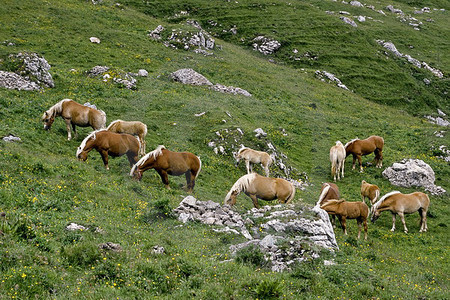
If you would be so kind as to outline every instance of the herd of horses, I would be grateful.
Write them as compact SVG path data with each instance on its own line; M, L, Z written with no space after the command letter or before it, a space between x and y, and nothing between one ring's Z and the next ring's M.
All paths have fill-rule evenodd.
M55 118L60 116L66 124L68 135L68 141L72 139L71 129L76 137L76 126L85 127L92 127L94 131L84 138L76 152L76 158L85 161L90 151L94 149L101 155L105 168L109 170L108 161L109 156L116 157L126 155L131 167L130 176L140 181L144 171L155 168L166 188L169 188L168 175L176 176L185 175L187 192L192 193L195 185L195 181L201 169L201 159L190 152L173 152L161 145L145 155L145 137L147 133L147 127L143 122L115 120L106 128L106 113L91 107L82 105L70 99L64 99L54 105L43 114L44 129L49 130L54 122ZM329 214L334 222L335 215L338 219L346 235L346 219L356 219L359 228L358 239L360 238L361 229L364 225L365 239L367 239L367 220L370 213L372 222L375 222L383 211L390 211L393 216L393 225L391 231L395 230L396 215L400 216L405 232L408 232L403 215L418 211L421 217L420 233L427 231L426 216L430 200L426 194L419 192L408 194L403 194L397 191L388 193L378 200L381 191L376 185L370 184L363 180L361 184L361 193L362 201L350 202L341 199L338 186L334 183L323 183L317 204ZM229 191L224 200L225 204L234 205L239 194L243 192L252 199L254 207L259 208L258 199L270 201L278 199L280 203L290 203L295 195L295 188L293 184L285 179L269 177L269 168L274 159L266 152L258 151L243 146L235 155L236 167L241 159L246 162L247 174L239 178ZM353 155L352 167L354 170L357 159L362 173L362 156L375 153L374 163L377 168L382 168L384 139L375 135L363 140L355 139L343 145L339 140L330 150L331 172L334 181L339 180L344 177L344 165L346 157ZM252 164L261 164L266 176L262 176L252 171ZM366 196L369 200L370 210L365 201Z

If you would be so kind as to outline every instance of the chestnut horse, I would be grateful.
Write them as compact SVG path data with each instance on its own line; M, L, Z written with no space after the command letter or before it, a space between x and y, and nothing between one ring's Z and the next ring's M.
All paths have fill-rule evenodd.
M76 126L85 127L91 126L95 131L105 127L106 121L106 116L105 112L86 106L80 104L70 99L63 99L48 110L43 114L42 119L44 123L44 129L49 131L56 117L61 116L66 124L68 135L68 140L72 140L71 127L75 136L77 135Z
M346 151L343 144L339 141L337 141L335 146L331 147L330 150L331 172L332 176L334 177L334 181L336 181L336 176L339 181L340 179L340 171L342 174L342 179L344 176L344 168L346 155Z
M109 170L108 161L108 156L117 157L126 154L130 163L130 167L138 161L139 141L134 136L127 134L121 134L108 131L104 128L103 130L95 131L89 134L82 142L78 148L76 154L77 158L83 161L87 159L88 154L92 149L96 149L100 154L107 170Z
M295 197L295 188L291 183L284 179L280 178L265 177L255 173L247 174L239 178L232 187L226 196L224 202L226 204L235 205L237 196L242 192L243 192L252 199L254 207L259 208L258 202L257 198L264 200L273 200L278 199L280 203L288 203Z
M238 152L235 157L236 161L236 166L238 165L241 159L244 159L246 164L247 172L248 174L252 173L252 164L256 164L260 163L264 170L267 178L269 175L269 168L272 163L272 159L268 153L261 151L254 150L247 147L242 147Z
M364 180L362 180L361 187L361 191L362 201L365 202L365 200L366 196L369 200L370 205L374 205L377 201L378 198L380 194L380 190L378 186L376 185L370 184L368 183Z
M146 146L145 141L145 137L147 133L147 126L143 123L139 121L131 121L115 120L109 124L109 125L106 129L113 132L120 133L125 133L133 135L138 137L140 144L140 150L139 155L145 155L145 148Z
M352 140L345 145L346 157L352 154L353 156L353 160L352 169L355 169L355 163L357 158L360 166L360 172L363 172L362 161L361 156L367 155L373 152L375 153L374 163L375 163L377 168L382 168L382 163L383 157L382 152L384 144L384 138L377 136L371 136L368 138L363 140L357 139Z
M410 214L418 211L421 217L420 226L420 232L427 232L427 217L426 219L427 212L430 202L429 197L425 194L421 192L416 192L408 194L403 194L398 191L394 191L385 195L377 202L372 206L371 211L372 214L371 221L375 222L383 211L391 211L393 218L393 225L391 231L395 231L395 227L396 215L398 214L400 217L404 227L404 232L407 234L408 230L405 223L404 214Z
M168 175L178 176L185 174L188 192L192 193L195 185L195 181L201 169L201 162L200 158L189 152L174 152L167 150L162 144L154 150L148 153L137 162L131 169L130 175L139 180L141 180L143 172L149 169L155 169L160 176L164 185L170 190L169 184Z
M340 199L340 194L339 189L337 185L333 183L323 183L322 186L320 195L316 205L320 206L324 204L329 200L338 199ZM334 226L335 223L335 215L330 214L331 218L331 221Z
M343 199L338 200L330 200L323 204L320 208L328 212L329 214L337 216L340 222L343 229L345 235L347 235L346 226L346 219L356 219L359 228L358 235L358 240L360 237L361 229L361 225L364 224L364 239L367 240L367 218L369 214L369 209L367 205L363 202L348 202Z

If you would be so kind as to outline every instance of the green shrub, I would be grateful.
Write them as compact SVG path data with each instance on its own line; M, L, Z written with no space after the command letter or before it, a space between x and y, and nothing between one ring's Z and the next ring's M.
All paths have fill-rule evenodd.
M83 242L75 245L63 247L61 251L62 256L66 259L68 264L73 266L77 266L84 267L98 263L102 258L102 257L97 245L92 242Z
M257 246L253 245L249 246L241 249L236 252L236 261L240 263L254 265L252 266L259 267L264 267L268 264L264 256L264 253Z

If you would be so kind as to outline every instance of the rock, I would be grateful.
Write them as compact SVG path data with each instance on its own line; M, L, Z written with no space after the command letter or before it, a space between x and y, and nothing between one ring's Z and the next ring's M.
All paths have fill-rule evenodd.
M197 201L193 196L188 196L184 198L180 203L180 205L187 206L187 207L191 206L195 206Z
M425 116L430 122L440 126L444 126L445 127L450 126L450 122L440 117Z
M95 66L95 67L88 71L88 75L92 77L94 77L102 75L107 72L110 68L106 66Z
M95 43L99 44L101 42L99 38L95 37L90 37L90 39L89 39L91 43Z
M347 17L341 17L339 18L345 22L345 23L350 25L354 27L357 27L357 24L351 19Z
M180 82L184 84L197 85L205 85L212 86L212 83L202 75L196 72L192 69L181 69L171 73L171 78L176 81Z
M274 236L270 235L267 235L261 240L259 244L263 247L266 248L271 248L275 247L276 239L275 241Z
M340 81L342 80L339 79L333 74L326 71L321 71L317 70L315 73L316 77L324 81L326 77L330 82L335 82L337 86L346 90L350 90Z
M122 250L122 246L121 248L120 244L116 244L111 242L106 242L108 243L103 243L98 245L99 249L104 250L106 250L116 252L121 252Z
M9 89L24 90L29 91L40 90L41 88L37 83L33 82L30 81L15 73L11 72L0 71L0 87L3 87Z
M75 223L70 223L66 228L66 230L73 231L80 230L84 231L82 230L87 230L89 229L81 225L79 225Z
M385 8L389 11L397 14L403 14L402 10L394 8L392 5L389 5Z
M164 254L165 252L165 248L161 246L156 245L155 247L154 245L151 252L154 254Z
M165 29L162 25L158 25L157 28L152 31L148 34L149 37L155 40L160 40L161 38L161 34Z
M391 184L398 186L405 187L424 187L426 191L428 191L434 195L440 195L446 192L444 189L439 186L435 186L435 174L431 167L422 160L414 159L404 159L399 163L395 163L390 167L386 168L382 173L383 177L387 178Z
M186 223L188 221L193 220L192 215L187 213L180 213L178 219L180 221L183 223Z
M92 104L89 103L91 102L87 102L82 105L92 108L97 109L96 105Z
M365 22L366 21L366 17L364 16L358 16L357 19L359 22Z
M225 86L221 84L216 84L210 87L212 88L210 89L224 93L232 94L237 95L241 95L249 97L253 96L247 91L238 87L229 86Z
M267 133L262 130L264 129L260 128L256 128L253 132L255 132L255 137L266 137L267 135Z
M438 114L443 117L447 116L442 110L438 109L437 110Z
M254 50L258 51L263 54L266 55L272 54L276 51L281 47L281 43L275 40L261 36L259 36L253 39L253 46Z
M5 136L1 139L6 142L20 142L21 140L20 138L10 134L11 135Z
M431 82L429 79L425 78L423 80L426 85L429 85Z
M352 1L351 0L350 5L357 7L363 7L363 4L358 1Z
M138 72L138 76L143 77L147 77L148 75L148 71L144 69L140 69Z

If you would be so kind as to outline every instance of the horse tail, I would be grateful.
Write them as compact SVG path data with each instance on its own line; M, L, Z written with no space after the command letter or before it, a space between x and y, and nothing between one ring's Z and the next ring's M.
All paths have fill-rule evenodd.
M380 195L380 191L378 188L375 192L375 198L372 200L370 201L373 203L375 203Z
M331 187L328 183L325 183L325 185L324 190L323 188L321 195L320 193L319 199L316 205L320 205L322 201L325 197Z
M331 170L332 175L335 176L336 174L336 170L338 163L338 157L336 149L332 148L331 152L330 152Z
M201 170L202 164L200 157L196 156L199 162L199 167L197 171L196 176L197 177Z
M295 187L291 182L290 186L291 184L291 193L286 200L285 204L286 203L287 204L291 202L289 201L292 201L295 195L296 191L296 188Z
M147 134L147 125L143 123L142 122L144 130L143 134L144 138Z
M106 130L110 131L114 131L116 126L117 126L118 122L122 121L120 120L114 120L116 121L112 121L106 129Z
M98 129L102 129L106 127L106 113L102 110L98 110L100 113L100 128Z

